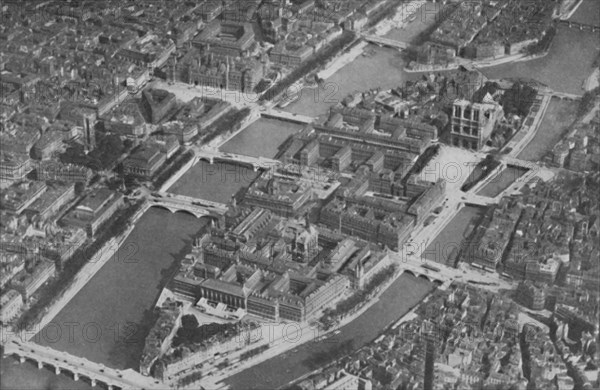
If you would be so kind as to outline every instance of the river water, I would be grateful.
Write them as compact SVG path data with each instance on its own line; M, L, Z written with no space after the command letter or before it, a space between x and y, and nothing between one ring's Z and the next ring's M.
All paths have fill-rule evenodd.
M410 73L404 71L405 63L397 49L383 48L373 45L368 45L365 50L366 56L360 56L327 79L321 88L302 90L300 98L288 106L284 110L293 113L317 117L322 116L327 113L330 107L340 102L350 93L361 92L377 87L388 88L400 86L407 82L423 77L423 73ZM536 60L505 64L481 69L482 73L490 79L515 78L534 79L559 92L583 94L582 84L593 70L592 64L600 51L600 43L599 34L560 26L548 54ZM428 10L423 12L403 30L396 29L386 33L387 37L399 39L411 40L421 31L431 25L436 13L430 11L436 8L434 4L428 3L423 8ZM573 20L579 20L583 22L599 24L600 0L585 0L573 16Z
M406 274L402 274L380 297L378 301L355 320L340 329L341 333L332 340L305 343L294 350L297 352L288 352L283 356L274 357L228 378L225 382L231 386L233 390L248 390L252 389L261 390L278 388L318 368L315 364L315 357L319 357L319 365L322 366L330 362L320 357L325 353L351 341L354 348L359 348L363 345L373 340L389 325L395 322L417 304L434 288L433 284L423 279Z
M482 196L495 197L508 188L527 172L527 170L523 168L508 166L480 190L477 194Z
M421 257L430 261L437 262L448 265L453 258L453 251L458 251L465 243L468 236L468 229L469 225L475 223L484 214L485 209L478 207L466 206L461 208L454 218L450 221L432 241L427 243L420 243Z
M150 208L140 219L117 255L110 259L50 323L34 337L35 342L118 369L137 368L146 336L152 323L152 309L163 287L178 266L178 262L189 250L193 238L207 222L184 213L174 213L158 208ZM54 373L44 369L39 371L31 364L18 365L13 358L2 359L2 389L83 389L87 388L84 383L70 381L67 376L54 377Z
M278 154L280 145L286 141L290 136L304 128L304 125L274 119L260 118L223 145L220 150L227 153L240 154L256 157L262 157L273 158Z

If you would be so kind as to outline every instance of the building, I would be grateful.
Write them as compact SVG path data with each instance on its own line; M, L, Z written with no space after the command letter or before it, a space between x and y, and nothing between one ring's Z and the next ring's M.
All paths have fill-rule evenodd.
M46 160L51 158L55 153L61 149L63 142L63 134L58 131L46 131L34 145L32 148L32 154L36 159L41 160Z
M199 8L199 12L203 21L206 22L210 22L214 20L218 16L222 13L223 9L221 1L216 1L212 0L210 1L206 1L200 4Z
M532 310L543 310L545 306L546 300L546 294L544 288L536 285L529 281L519 283L519 284L516 290L516 297L518 301L526 307Z
M560 260L554 258L550 258L545 261L527 262L526 265L526 279L547 284L552 285L556 279L561 264Z
M326 386L323 390L372 390L372 384L370 380L344 372L342 372L339 378L334 381Z
M45 221L56 214L62 207L75 198L75 183L65 185L53 184L48 186L47 191L42 194L39 198L23 211L31 217L41 221Z
M149 180L154 176L157 171L166 161L166 154L161 152L160 148L156 145L147 145L138 150L127 158L123 163L123 175L130 175Z
M209 361L217 356L225 356L235 351L239 351L246 348L256 348L260 339L248 336L256 333L260 334L261 330L256 322L252 321L241 321L236 324L236 328L226 332L218 333L191 348L184 346L161 357L157 362L154 376L166 380L184 374L191 369L202 366L205 362ZM181 354L181 349L187 351ZM261 344L265 347L264 343Z
M47 162L39 162L35 167L36 179L40 181L78 182L87 184L93 176L93 173L91 169L84 166L72 164L64 164L52 161Z
M568 156L569 156L570 150L570 149L567 143L563 142L560 142L554 146L553 149L553 162L556 164L560 167L564 167Z
M104 188L102 188L88 195L73 209L61 220L65 224L85 229L89 237L94 235L99 227L107 220L114 215L123 203L123 196L119 193L114 192Z
M19 214L39 198L47 189L46 183L42 182L19 182L21 183L14 184L3 191L1 197L1 207L6 210L15 214Z
M250 23L223 22L214 20L210 23L206 27L192 42L194 46L199 48L204 51L209 52L218 57L244 57L248 55L252 47L255 43L254 31Z
M142 97L141 104L151 122L155 124L161 121L165 116L176 108L176 98L174 94L163 90L153 89L146 89L142 91Z
M406 205L380 198L362 197L358 198L334 199L321 210L320 221L329 228L345 234L356 236L368 241L384 245L393 250L400 248L407 239L415 225L415 217L405 213Z
M28 267L31 271L23 270L16 274L11 282L11 286L22 294L24 300L28 299L45 283L52 277L55 275L56 269L54 262L51 261L42 257L38 257L35 261L36 262Z
M159 316L155 324L150 330L148 335L145 340L145 344L140 361L140 372L142 375L149 376L151 372L150 371L155 361L165 354L170 347L174 336L181 323L183 312L181 303L168 299L161 305Z
M82 128L83 138L84 145L89 152L94 149L96 145L96 141L95 128L97 122L97 118L96 113L87 111L81 113L83 124Z
M24 154L5 152L4 150L0 150L0 180L18 181L23 179L33 169L32 166L31 160L28 155Z
M307 144L300 152L300 163L305 166L311 166L315 164L318 160L319 156L319 144L318 140L314 139Z
M148 131L148 126L142 112L141 104L133 100L124 102L103 116L104 128L108 131L118 134L122 136L137 137L145 135Z
M456 100L453 105L453 111L451 119L451 130L450 139L451 145L468 149L475 150L481 149L489 138L497 121L505 115L500 105L496 103L473 103L467 100Z
M372 172L377 174L378 173L383 169L384 165L384 154L379 151L375 153L367 160L365 164Z
M281 216L290 217L296 215L301 208L311 199L313 195L312 190L309 184L305 182L290 182L277 177L267 178L267 174L263 173L248 189L244 199L244 204L249 206L265 208Z
M252 92L261 79L264 77L264 67L263 63L251 57L219 56L215 56L213 52L200 52L195 49L191 49L183 56L172 61L170 75L171 79L195 85L199 85L222 89Z
M19 313L23 305L23 301L21 295L15 290L8 290L1 296L0 301L0 323L6 324L15 318Z
M310 57L314 52L312 47L311 47L302 43L283 41L277 44L271 51L269 54L269 60L274 63L287 66L291 68L295 68Z
M334 154L331 158L331 163L332 169L338 172L342 172L351 164L352 160L352 149L347 144Z
M176 49L175 43L169 38L161 38L155 34L150 32L122 48L116 54L116 58L124 59L139 66L151 69L162 67L169 57Z
M420 195L417 198L410 206L407 211L407 213L415 216L417 223L421 223L434 207L438 206L445 197L446 181L443 179L438 179L435 183L427 189Z
M156 147L158 147L159 151L164 154L166 159L170 158L179 150L180 144L177 136L171 134L169 135L153 137L151 143Z

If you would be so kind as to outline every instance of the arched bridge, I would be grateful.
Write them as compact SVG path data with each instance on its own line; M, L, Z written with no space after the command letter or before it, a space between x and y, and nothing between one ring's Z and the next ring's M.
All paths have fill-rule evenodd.
M62 351L58 351L32 343L13 338L7 341L4 347L4 355L18 357L21 363L30 360L37 364L39 369L46 367L50 367L55 370L56 376L64 372L68 372L76 382L84 377L93 387L100 383L110 390L116 387L123 389L166 389L165 384L160 382L153 378L144 376L130 369L121 371L88 360L80 357L74 356Z
M221 203L175 194L164 192L155 192L149 197L150 206L157 206L165 208L172 212L184 211L189 213L198 218L203 217L212 217L220 221L221 219L228 209L227 205Z
M436 284L439 286L449 285L451 282L450 278L445 277L442 271L438 272L434 270L429 270L418 265L416 265L411 262L401 262L400 265L400 269L405 272L417 277L427 280Z
M578 29L583 31L600 32L600 26L598 26L576 22L571 21L567 20L561 20L557 22L562 25L568 26L569 28L573 28Z
M261 157L255 157L221 152L217 150L199 149L196 153L196 158L199 160L203 160L212 165L215 162L226 162L251 166L255 172L259 169L269 169L273 167L281 165L281 161L269 158Z
M386 46L396 48L402 50L406 49L409 45L407 43L400 41L390 39L381 37L374 35L363 35L363 38L368 42L376 44L382 46Z

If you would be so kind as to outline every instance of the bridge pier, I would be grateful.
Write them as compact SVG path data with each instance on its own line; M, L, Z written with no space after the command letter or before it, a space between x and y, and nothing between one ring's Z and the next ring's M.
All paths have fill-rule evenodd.
M259 167L259 166L255 164L251 165L253 166L253 171L256 172L258 171Z
M60 375L61 374L61 370L60 367L56 366L55 369L55 373L56 375Z
M95 387L97 384L96 379L91 379L91 387Z
M73 377L74 381L78 381L79 379L79 374L77 373L73 373L74 377L74 379Z
M42 361L38 361L37 363L38 369L42 369L43 368L43 364Z
M20 356L19 359L19 360L21 364L24 363L25 363L26 359L24 356Z
M109 390L113 390L113 386L109 384L108 386L107 384L107 389Z

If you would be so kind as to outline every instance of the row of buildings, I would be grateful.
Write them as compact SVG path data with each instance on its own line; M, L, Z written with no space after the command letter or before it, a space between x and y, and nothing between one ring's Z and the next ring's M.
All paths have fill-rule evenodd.
M469 253L469 261L493 271L498 270L518 280L530 280L552 285L556 282L588 289L596 287L598 282L598 264L593 260L599 249L597 244L598 230L598 198L591 192L596 187L598 179L594 176L585 179L569 174L563 174L555 182L531 184L522 195L503 199L497 208L489 212L473 238Z
M593 172L597 170L600 163L600 144L598 140L598 131L600 123L597 119L586 125L578 125L572 130L567 138L557 143L553 148L551 155L552 159L552 163L576 172Z
M225 216L225 226L220 228L212 226L195 240L191 253L185 257L177 274L167 285L166 291L177 300L184 302L195 311L215 313L219 311L224 318L238 319L239 314L264 321L291 321L303 324L318 319L324 309L330 307L353 290L362 288L372 277L392 263L390 257L373 245L360 239L350 238L312 224L307 216L303 219L287 217L266 208L245 206L233 202ZM161 376L175 376L212 359L215 352L233 351L246 347L237 340L205 342L202 347L184 353L174 352L169 354L161 362L159 371ZM152 365L144 363L145 368Z
M449 7L454 7L437 29L430 35L429 40L420 52L419 62L443 64L449 62L453 62L457 55L478 60L495 58L523 53L530 47L544 39L552 25L552 16L557 4L540 0L524 3L518 0L505 0L499 1L481 0L483 1L463 2Z
M560 352L550 340L548 329L542 326L525 325L519 320L521 309L509 299L489 294L471 286L454 284L449 291L436 290L417 310L414 318L386 331L374 341L324 368L297 384L302 389L322 389L332 382L329 377L341 371L359 378L373 389L401 388L406 389L430 389L525 388L529 385L547 389L573 389L574 382L567 374L567 367L563 361ZM524 370L524 366L531 367L530 373ZM518 342L522 338L526 339L524 343Z

